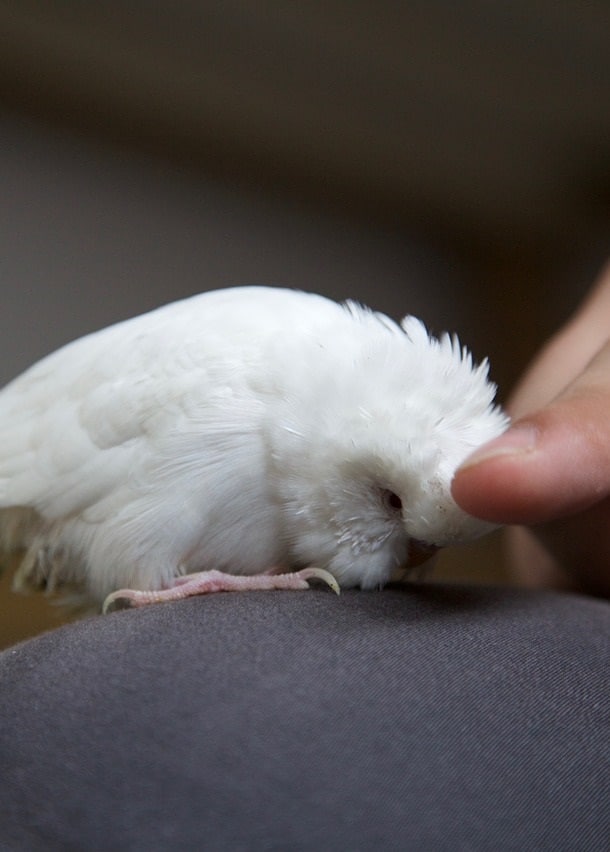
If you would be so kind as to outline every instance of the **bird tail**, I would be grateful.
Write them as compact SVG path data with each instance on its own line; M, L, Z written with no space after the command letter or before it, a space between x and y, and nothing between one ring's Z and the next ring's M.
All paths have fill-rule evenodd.
M11 557L19 551L25 549L17 575L28 576L25 585L40 585L40 580L34 584L30 579L35 561L32 546L35 536L34 532L40 524L37 514L33 509L12 507L7 509L0 509L0 574L12 560Z
M52 598L52 603L60 605L63 614L70 617L91 614L98 611L98 607L83 589L81 579L76 577L68 560L52 529L45 525L38 514L30 508L0 509L0 576L6 568L15 569L12 581L12 591L19 593L28 594L34 591L43 591Z

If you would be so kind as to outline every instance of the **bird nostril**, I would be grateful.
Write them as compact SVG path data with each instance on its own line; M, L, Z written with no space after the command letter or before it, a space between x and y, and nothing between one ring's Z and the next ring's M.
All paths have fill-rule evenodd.
M409 543L409 550L407 563L408 567L415 567L431 559L440 549L438 546L424 542L412 538Z

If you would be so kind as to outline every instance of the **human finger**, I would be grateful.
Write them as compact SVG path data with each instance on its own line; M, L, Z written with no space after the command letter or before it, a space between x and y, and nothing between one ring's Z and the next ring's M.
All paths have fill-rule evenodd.
M533 525L548 522L583 510L610 495L610 343L606 343L581 374L553 401L539 410L516 421L506 433L476 451L457 471L452 484L453 499L467 512L483 519L500 523Z

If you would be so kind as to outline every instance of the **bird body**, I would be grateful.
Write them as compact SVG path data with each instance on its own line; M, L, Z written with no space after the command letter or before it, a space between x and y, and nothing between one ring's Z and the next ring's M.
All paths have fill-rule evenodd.
M476 367L454 337L431 338L420 321L408 316L401 324L354 304L341 305L317 295L276 288L242 287L205 293L160 308L79 339L44 358L0 391L0 543L5 550L26 548L16 585L75 586L96 602L122 586L151 590L167 588L180 576L209 568L235 575L255 575L278 568L288 571L314 564L328 570L342 586L382 586L408 560L414 541L436 548L483 533L489 527L465 514L451 498L450 485L455 468L479 445L503 432L508 419L493 403L495 388L487 379L487 362Z

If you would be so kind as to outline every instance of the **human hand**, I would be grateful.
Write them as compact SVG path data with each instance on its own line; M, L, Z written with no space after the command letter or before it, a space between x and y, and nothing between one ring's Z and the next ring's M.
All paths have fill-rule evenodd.
M452 484L453 497L464 510L479 518L500 523L524 526L509 530L509 550L514 574L528 586L565 586L610 597L610 263L584 302L567 324L545 345L516 388L507 406L514 423L505 434L476 451L458 470Z

